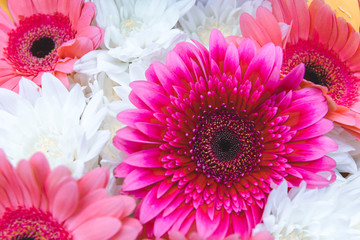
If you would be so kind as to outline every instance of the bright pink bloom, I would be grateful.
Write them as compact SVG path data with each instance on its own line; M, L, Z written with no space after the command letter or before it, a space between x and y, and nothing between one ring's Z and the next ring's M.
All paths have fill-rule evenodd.
M51 171L47 161L41 153L34 154L29 161L24 160L20 161L16 168L12 167L0 149L0 186L1 190L0 201L0 239L34 239L63 240L72 239L76 240L135 239L142 227L138 220L127 217L135 208L135 200L128 196L120 196L107 197L106 187L108 179L108 170L104 168L98 168L85 175L80 180L75 180L68 169L64 167L59 167Z
M329 112L326 117L341 125L347 130L360 140L360 37L359 33L355 31L353 27L342 18L335 15L330 6L326 4L323 0L313 0L309 8L305 0L291 0L287 1L277 0L271 0L273 10L273 14L265 8L261 7L257 10L256 20L248 14L242 14L240 18L241 31L244 37L249 37L255 40L261 45L272 42L276 45L281 46L284 50L284 61L281 69L284 74L286 74L299 64L304 62L306 71L304 78L309 81L303 81L301 87L315 86L319 87L328 98L329 106ZM291 25L290 31L286 37L282 39L281 31L278 22L284 22Z
M332 122L323 118L328 110L326 99L318 88L308 88L301 90L295 90L303 78L304 66L300 65L284 78L280 79L280 67L282 63L282 49L269 43L258 51L251 40L243 40L237 49L233 44L227 45L224 38L219 31L215 30L211 34L209 51L199 43L180 43L168 55L166 65L156 62L146 72L147 81L138 81L131 83L132 91L129 98L137 108L121 112L117 118L128 126L118 131L114 139L115 146L129 154L115 170L116 177L125 177L122 191L133 194L142 200L138 208L139 220L145 224L148 237L161 237L168 231L178 231L185 235L195 231L203 238L222 239L232 234L238 234L244 239L249 239L253 228L260 221L271 183L278 184L285 178L291 187L296 186L303 180L312 188L326 186L336 178L333 170L335 163L333 159L327 158L325 154L338 148L334 142L323 135L332 129Z
M0 86L11 90L18 91L18 83L22 76L32 80L40 86L42 73L47 72L51 72L57 77L68 87L69 83L67 78L67 74L72 72L75 61L90 51L95 49L103 42L103 30L95 26L89 26L95 14L95 4L88 2L83 4L83 0L46 0L42 1L30 0L8 0L8 7L11 15L11 19L3 10L0 9Z

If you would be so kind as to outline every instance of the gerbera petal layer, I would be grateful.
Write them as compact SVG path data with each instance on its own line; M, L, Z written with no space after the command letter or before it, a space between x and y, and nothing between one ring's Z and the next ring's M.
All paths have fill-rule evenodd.
M128 196L116 196L108 198L106 194L105 186L101 185L96 184L97 178L103 179L105 169L94 170L86 175L84 179L76 180L71 176L69 171L64 167L59 167L51 172L48 162L41 153L34 154L29 161L24 160L20 161L16 168L13 168L2 151L0 151L0 185L2 190L0 196L0 235L5 238L20 239L37 237L47 239L112 239L116 236L121 236L116 239L135 239L141 230L141 226L138 220L127 217L135 209L135 200ZM89 189L80 182L93 182L96 187ZM124 234L128 229L132 229L132 234ZM105 175L105 185L106 185L108 175ZM86 194L80 195L84 190Z
M235 44L230 41L229 46L219 31L215 30L211 34L209 51L199 43L180 43L170 52L165 64L155 63L146 71L147 81L138 81L131 83L132 91L129 98L137 108L119 113L118 119L128 125L118 131L113 144L130 155L114 171L115 176L125 177L122 190L142 199L137 211L141 222L145 224L148 237L161 237L168 231L179 231L188 237L194 230L203 238L222 239L234 233L238 234L244 239L251 238L251 229L259 223L271 183L279 184L285 178L289 183L289 187L298 186L303 179L311 188L322 187L334 181L334 161L330 158L324 158L325 154L336 149L336 145L330 138L322 136L332 129L332 123L324 118L328 110L327 102L320 89L312 88L297 90L304 73L304 65L301 65L284 78L280 78L280 69L282 62L282 50L271 43L258 50L251 40L240 41ZM281 79L291 80L293 84L285 83Z

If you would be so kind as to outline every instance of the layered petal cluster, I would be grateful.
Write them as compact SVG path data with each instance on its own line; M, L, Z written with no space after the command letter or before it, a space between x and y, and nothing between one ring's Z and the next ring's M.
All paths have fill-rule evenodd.
M181 16L191 8L196 0L138 0L130 1L122 0L118 1L112 0L107 1L95 0L94 2L97 7L96 24L104 29L105 33L104 42L101 50L90 53L82 59L76 65L76 70L82 72L93 74L102 71L107 73L111 79L115 79L128 69L128 64L142 59L149 63L153 57L161 56L174 47L176 43L185 40L186 36L183 32L175 28L176 23Z
M270 43L257 51L254 42L246 39L237 47L233 44L228 45L219 31L214 30L210 38L209 50L199 43L180 43L169 54L165 64L154 62L146 72L147 81L135 81L130 84L131 88L130 101L138 108L120 112L117 118L127 126L119 130L114 140L114 145L129 155L115 170L115 177L125 177L122 190L142 199L138 207L138 214L141 222L146 225L146 233L150 236L161 237L168 231L178 231L185 235L195 231L204 239L221 239L236 233L243 239L249 239L253 228L260 222L263 208L272 183L277 185L285 178L290 187L297 186L303 181L307 182L309 188L323 187L334 181L335 177L333 170L335 162L324 154L335 150L337 146L331 139L323 135L333 128L332 122L323 118L328 110L326 99L318 88L296 89L303 78L304 66L300 66L280 80L280 69L282 62L282 49Z
M40 89L36 84L29 80L23 78L20 82L20 90L18 94L7 89L0 89L0 129L1 133L0 146L5 152L14 165L20 159L28 158L37 152L43 152L47 157L52 168L61 165L65 165L70 169L74 176L78 178L90 170L98 166L98 161L99 155L110 136L109 131L99 129L102 122L105 117L107 110L103 103L103 93L100 91L87 103L84 95L80 86L76 84L69 92L66 88L59 80L49 73L45 73L42 78L42 88Z
M359 239L360 235L359 220L359 214L354 209L360 208L360 193L358 190L360 182L360 177L357 173L348 179L339 179L329 186L322 189L306 189L306 184L304 183L288 192L287 185L285 181L270 193L263 215L263 222L257 226L254 232L263 231L270 231L276 240L287 239L329 240L347 239L352 240Z
M117 195L109 198L105 189L108 179L108 170L104 168L98 168L88 173L78 180L74 179L66 167L61 166L51 171L46 158L40 153L34 154L29 161L21 160L15 168L11 166L4 153L0 150L0 175L2 180L0 186L2 193L0 200L0 235L2 239L34 239L65 240L69 239L80 240L84 239L97 240L103 240L136 239L142 227L138 220L127 216L132 213L135 208L135 200L128 196Z
M281 69L283 73L287 73L300 63L304 63L306 69L304 78L307 80L302 83L301 87L316 86L320 88L327 97L329 102L329 112L327 117L339 124L360 140L360 36L349 23L340 17L336 17L335 12L322 0L316 0L312 1L309 8L305 0L293 0L284 2L280 0L271 0L273 9L273 14L263 7L258 7L256 20L248 14L241 15L240 22L241 29L243 36L253 38L261 45L271 42L283 47L284 51L284 61ZM288 34L283 40L281 37L281 30L278 24L280 22L285 23L292 26Z
M18 92L18 83L22 76L30 79L38 85L41 86L41 77L44 72L48 72L52 73L62 81L65 86L69 86L67 74L73 72L73 66L76 60L80 58L87 53L97 48L103 42L103 31L100 27L94 26L89 26L95 15L95 4L88 2L84 3L83 0L46 0L42 1L30 0L8 0L8 7L11 17L8 16L5 11L0 9L0 86Z
M241 36L241 33L239 23L239 18L242 13L246 12L253 16L256 14L256 10L259 6L263 6L267 8L271 11L271 5L269 1L263 0L229 1L223 0L211 0L209 1L197 1L196 3L179 21L181 27L190 38L198 41L208 47L210 34L213 29L218 29L225 37L233 35Z

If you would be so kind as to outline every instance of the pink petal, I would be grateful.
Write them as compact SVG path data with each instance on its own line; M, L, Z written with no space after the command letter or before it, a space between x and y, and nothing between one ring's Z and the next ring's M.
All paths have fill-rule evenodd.
M268 43L259 50L259 51L254 57L250 63L248 67L244 76L244 80L248 79L253 82L259 77L261 82L262 83L266 81L270 75L274 66L278 60L278 59L275 58L276 54L276 50L275 46L271 43Z
M223 213L221 216L221 220L218 227L217 228L212 235L212 236L209 237L209 240L213 240L222 239L226 236L229 230L229 225L230 223L229 218L229 214L223 212Z
M87 53L93 50L94 48L93 42L88 38L86 37L78 37L74 39L72 39L62 44L57 50L57 52L60 58L67 58L65 57L74 58L80 58Z
M90 25L95 15L96 7L94 3L90 2L86 2L81 6L82 1L78 0L76 1L68 1L74 6L71 6L70 17L74 26L76 26L77 29L81 29ZM81 15L79 16L81 7ZM65 1L58 1L61 2L67 2Z
M249 239L251 240L274 240L274 238L271 233L263 231L264 232L260 232L258 233L254 236Z
M110 239L113 240L128 240L137 239L138 236L143 227L137 219L129 218L122 220L122 226L119 232Z
M172 211L170 215L165 216L161 215L157 216L154 223L154 234L156 237L160 237L164 235L165 233L169 231L169 230L174 224L177 221L183 216L187 216L190 209L184 206L182 206Z
M123 196L119 195L115 196L96 201L89 204L81 212L71 219L71 224L68 225L68 229L71 231L75 229L80 225L86 222L99 217L112 217L120 219L132 213L135 208L136 204L134 199L128 196Z
M160 124L151 123L141 122L136 122L135 125L137 129L151 138L159 140L162 140L167 131L167 129L164 125Z
M239 58L238 51L234 44L231 43L227 49L226 52L224 62L224 68L223 73L225 73L227 75L234 75L236 71L239 66Z
M80 226L72 232L74 239L81 240L104 240L109 239L113 236L120 230L122 225L120 221L118 219L110 217L99 217L86 222Z
M323 118L326 114L328 110L327 102L320 89L311 87L293 92L293 101L290 107L286 110L281 113L282 116L289 114L290 118L286 121L286 125L291 127L294 130L302 129L312 125ZM300 100L295 100L301 96L303 97L298 99ZM317 105L312 103L317 102ZM306 111L303 110L306 109Z
M20 1L20 2L16 0L8 0L8 7L10 14L16 25L18 25L19 21L24 17L27 17L37 13L37 12L34 5L32 0L28 0Z
M151 189L142 201L142 204L140 210L140 214L139 218L142 223L146 223L154 218L170 204L178 194L179 190L175 188L167 194L159 198L156 197L158 188L157 186Z
M135 123L140 122L149 122L154 118L153 114L154 113L150 111L145 109L129 109L124 111L123 111L118 114L117 117L118 120L126 125L127 125L133 128L136 128Z
M334 125L332 121L329 120L324 118L325 119L322 119L318 122L308 127L297 131L297 133L292 140L293 141L297 141L312 138L320 136L329 132L333 129Z
M70 181L65 184L64 184L58 189L56 194L54 197L53 201L51 202L50 211L51 211L53 216L60 222L62 222L72 215L77 208L78 206L79 196L78 187L75 181L74 179L74 181Z
M122 189L124 191L130 191L140 189L149 186L166 178L165 173L165 171L161 169L141 169L137 168L127 175L124 181Z
M113 140L114 145L118 148L126 153L131 153L145 149L150 148L154 148L159 146L159 143L153 141L147 136L142 133L136 129L128 128L130 127L126 127L119 130Z
M323 4L321 8L317 11L317 13L312 20L314 25L311 35L318 34L319 38L319 42L324 45L328 42L331 35L333 26L335 21L333 13L329 5L325 4ZM323 24L326 23L328 24Z
M28 207L32 207L39 208L43 189L39 187L38 183L36 180L37 176L34 173L31 166L28 161L22 161L17 164L16 172L19 177L22 181L26 190L25 189L22 191L24 196L24 206Z
M279 88L278 86L279 91L280 91L287 90L285 91L292 90L296 90L299 86L304 77L305 71L305 65L302 63L301 63L290 71L284 78L280 79Z
M44 186L45 192L49 200L49 202L53 202L54 199L58 191L63 184L65 184L70 181L71 182L75 180L71 177L71 173L69 169L63 166L60 166L56 168L51 172L50 172L45 181L45 185Z
M159 86L149 82L140 81L136 81L130 84L130 87L134 88L133 89L133 93L137 95L147 106L155 112L164 112L166 108L170 103L170 99L165 95L164 94L159 87Z
M251 15L247 13L243 13L240 17L240 24L241 32L244 37L251 38L258 42L261 46L265 45L267 43L271 42L271 38L269 36L267 32ZM277 25L273 27L275 28L279 28ZM280 30L281 29L277 30L280 31Z
M134 153L126 157L123 162L133 166L144 168L155 168L164 166L161 160L163 153L159 148L150 148L152 149L147 149L140 151Z
M196 210L196 227L198 232L202 237L207 238L213 234L213 233L218 227L220 223L221 217L221 212L217 211L216 212L213 220L210 219L207 213L207 208L203 206L202 206L197 209Z
M109 175L109 171L107 168L103 167L99 167L91 171L86 174L80 179L78 180L79 192L79 197L83 197L84 196L90 192L100 188L105 188L108 182Z
M345 61L352 57L359 49L360 40L360 36L358 32L351 32L351 33L344 47L339 53L340 60L344 62Z
M224 63L224 61L227 49L227 45L225 39L219 30L215 29L213 30L212 31L210 37L209 45L210 53L210 59L213 59L220 68L221 70Z
M310 16L309 12L308 7L305 1L294 1L298 23L298 29L299 38L303 40L308 40L310 29Z
M274 16L267 8L261 6L257 8L256 14L256 18L257 20L265 30L271 39L272 42L277 46L282 46L281 30L278 26L278 22Z

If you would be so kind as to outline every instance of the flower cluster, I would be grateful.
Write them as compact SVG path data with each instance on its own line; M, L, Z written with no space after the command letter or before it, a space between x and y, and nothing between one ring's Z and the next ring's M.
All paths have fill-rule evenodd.
M360 179L360 9L358 0L348 0L344 3L328 0L143 0L127 1L123 0L0 0L0 239L73 239L110 240L129 239L210 240L359 239L360 232Z

